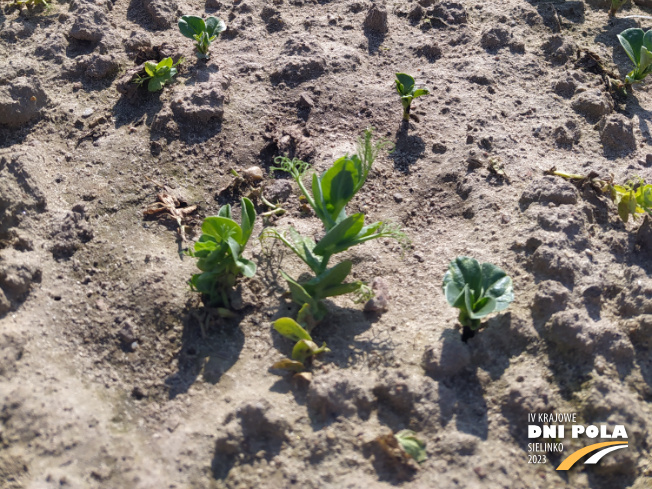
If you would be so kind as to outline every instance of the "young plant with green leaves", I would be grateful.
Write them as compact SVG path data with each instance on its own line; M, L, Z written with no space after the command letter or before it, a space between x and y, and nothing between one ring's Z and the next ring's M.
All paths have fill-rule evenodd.
M216 40L220 33L226 30L226 24L222 19L211 16L205 20L200 17L187 15L181 17L178 22L178 26L182 34L186 37L195 40L195 47L197 51L197 57L205 59L209 57L208 51L212 42Z
M48 9L51 5L45 0L14 0L8 4L11 8L13 6L16 7L21 8L24 6L31 9L37 6L42 5Z
M291 318L286 317L278 319L274 323L274 329L283 336L295 342L291 355L291 359L287 358L275 363L272 368L288 370L296 372L304 371L307 359L321 353L329 353L331 350L327 348L325 341L320 348L313 340L310 334L304 328Z
M384 222L377 222L366 225L364 213L347 214L346 206L362 187L380 150L390 144L384 141L373 142L372 130L368 129L358 143L357 153L351 156L347 155L336 160L330 168L320 175L313 174L310 193L302 180L310 165L296 158L278 157L275 161L278 166L272 169L288 172L296 182L308 204L323 223L325 234L316 242L310 237L302 236L292 227L284 234L273 228L267 228L260 238L274 238L280 240L310 268L314 276L307 280L297 281L281 270L282 275L288 284L293 302L301 306L297 319L299 325L309 331L328 314L323 300L329 297L352 293L357 294L359 302L373 297L370 288L362 281L346 281L353 266L352 260L344 260L331 267L330 262L334 256L364 242L384 237L395 238L404 243L406 237L396 226Z
M450 262L449 269L444 276L443 285L444 293L449 304L460 310L459 319L461 325L475 331L480 327L481 320L492 312L498 312L507 308L514 298L512 279L501 269L490 263L480 263L472 258L461 256Z
M620 33L617 37L628 56L635 66L633 70L625 76L625 85L629 85L642 82L649 73L652 72L652 29L645 32L639 28L630 28Z
M425 448L426 444L422 439L418 438L416 433L413 431L408 429L404 429L393 435L401 448L413 459L418 463L424 462L427 458L427 454Z
M184 61L184 58L180 58L175 64L170 56L157 63L152 61L146 61L145 66L146 76L135 75L134 83L140 85L149 80L148 85L148 90L151 92L155 92L161 90L165 84L169 82L177 73L177 66Z
M619 216L623 222L627 223L631 215L634 219L642 214L648 214L652 216L652 184L647 184L642 178L632 179L627 181L621 185L614 183L613 177L601 178L595 174L588 175L588 176L559 171L554 167L544 173L557 176L580 183L587 182L597 191L607 193L617 208Z
M218 216L208 217L204 220L201 227L202 235L188 254L198 259L197 266L202 273L194 274L189 282L192 289L205 295L205 304L212 307L219 307L218 311L225 316L230 316L228 292L234 286L238 276L253 277L256 271L256 264L242 256L252 232L256 216L255 210L252 202L246 198L241 198L241 225L234 221L231 214L231 206L227 204L218 210Z
M648 184L641 178L638 182L630 180L623 185L610 184L608 188L611 197L614 203L617 207L620 218L626 223L630 215L635 218L641 214L647 214L652 216L652 185Z
M428 95L430 92L428 88L422 87L416 87L415 80L412 76L404 73L396 73L396 78L395 83L397 91L400 97L403 108L403 120L408 121L410 120L410 116L411 104L414 99L424 95Z

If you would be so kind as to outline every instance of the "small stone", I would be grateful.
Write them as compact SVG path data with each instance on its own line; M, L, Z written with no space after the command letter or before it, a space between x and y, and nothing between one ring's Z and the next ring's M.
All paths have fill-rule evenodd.
M91 116L94 112L94 109L92 108L88 108L83 111L82 116L83 118L87 118Z
M602 119L600 123L600 138L606 153L615 154L626 154L636 150L636 141L633 130L633 123L623 115L619 114L613 114Z
M389 285L386 280L380 277L376 277L372 282L371 287L375 295L375 296L366 303L363 309L368 312L383 312L388 309L391 296L389 289Z
M394 193L393 196L394 200L398 203L402 202L404 199L403 195L400 193Z
M254 182L262 180L264 176L261 167L253 166L246 169L242 172L245 179Z
M269 201L273 203L280 203L284 202L289 198L292 193L293 189L292 185L289 180L283 179L278 179L280 180L275 180L270 184L266 186L265 193Z
M308 93L305 92L301 93L301 94L299 98L298 105L301 108L306 109L310 109L314 107L314 102Z
M436 378L440 377L445 378L459 373L471 364L471 355L468 346L462 342L462 338L452 332L444 338L443 342L440 342L426 350L423 357L423 366L426 371Z
M383 9L381 9L374 4L368 12L364 22L364 28L369 31L381 34L384 34L388 32L387 11Z
M123 325L118 334L121 340L125 344L130 344L134 343L137 339L134 328L130 321L126 320L128 321L124 321Z

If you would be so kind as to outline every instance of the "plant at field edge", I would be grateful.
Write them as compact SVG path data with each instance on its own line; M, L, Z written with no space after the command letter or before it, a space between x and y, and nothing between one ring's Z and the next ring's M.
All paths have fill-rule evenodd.
M161 90L165 84L171 80L177 73L177 66L184 61L184 58L180 58L175 64L170 56L157 63L148 60L145 64L145 76L136 75L134 82L140 86L146 81L149 80L148 85L148 90L151 92L155 92Z
M39 5L42 5L47 8L51 5L45 0L14 0L13 3L10 3L9 6L14 6L20 8L25 6L30 9Z
M219 35L222 32L226 30L226 25L224 21L216 17L211 16L204 20L200 17L187 15L181 17L178 22L178 26L182 35L196 41L195 45L197 52L197 56L204 59L209 57L208 51L211 44Z
M627 74L624 82L628 85L642 82L647 75L652 71L652 29L645 32L639 28L630 28L617 35L618 39L628 56L635 66L634 70Z
M620 218L626 223L631 214L634 218L639 214L647 213L652 216L652 185L646 183L640 176L638 182L630 180L623 185L610 184L608 188L611 197L614 203L617 207Z
M619 216L623 222L627 223L630 215L634 218L641 214L647 214L652 216L652 184L648 184L641 178L629 180L621 185L615 184L613 180L613 176L603 179L599 178L594 174L587 176L559 171L554 167L544 173L551 175L559 176L566 179L584 182L589 182L593 188L604 193L608 193L611 199L617 207Z
M255 263L242 257L242 253L252 233L256 215L253 204L248 198L241 198L241 225L237 224L231 217L231 206L227 204L219 209L218 216L206 217L201 226L202 234L199 240L194 244L194 250L189 250L188 255L197 258L197 266L202 273L194 274L189 282L192 289L205 295L207 305L218 308L218 312L224 316L230 316L228 294L228 290L234 286L237 276L241 274L248 278L253 277L256 271Z
M325 229L325 234L317 243L311 238L300 235L293 227L284 234L270 227L263 232L260 239L271 238L279 239L311 269L314 275L311 279L300 282L281 271L283 277L289 285L292 300L301 306L296 323L309 332L328 314L322 299L350 293L356 293L360 302L371 297L371 289L362 281L346 282L353 263L347 259L329 268L329 262L333 256L363 242L383 237L392 237L405 242L405 235L395 226L382 222L365 225L365 217L362 212L347 216L346 206L364 184L378 152L390 143L372 141L372 130L368 129L359 141L356 154L352 156L347 155L335 161L331 167L320 176L313 174L310 194L301 179L311 166L301 160L278 157L275 161L278 166L272 169L288 172L296 182L308 204L320 219Z
M480 263L475 259L461 256L450 262L449 268L444 277L442 286L447 300L450 305L460 310L459 321L464 327L474 331L480 327L481 319L493 312L498 312L506 309L513 300L513 286L511 278L501 269L490 263Z
M404 73L396 73L396 78L395 82L397 91L400 96L403 109L403 120L408 121L410 120L410 114L411 104L414 99L424 95L428 95L430 92L428 88L417 88L413 77Z

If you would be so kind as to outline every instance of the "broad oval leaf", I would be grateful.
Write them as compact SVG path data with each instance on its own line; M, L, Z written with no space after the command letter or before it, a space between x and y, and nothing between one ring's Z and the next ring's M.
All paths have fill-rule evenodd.
M514 300L512 280L503 270L492 264L488 263L479 264L475 259L464 257L458 257L450 263L448 272L444 275L443 288L447 300L451 306L460 309L460 320L463 325L475 328L479 327L479 320L493 312L499 312L505 309Z
M178 26L182 34L186 37L193 39L195 35L199 35L206 30L206 25L202 18L195 16L182 16L178 22Z
M413 77L407 74L403 73L396 73L396 78L402 86L402 90L400 92L402 95L411 94L415 84L415 81Z
M226 26L225 22L221 19L216 17L210 16L205 20L206 31L210 37L214 38L222 32L226 30Z
M318 349L317 345L311 340L302 339L297 342L293 348L292 353L292 359L300 362L304 363L306 359L314 354Z
M617 36L621 44L630 58L637 68L640 64L640 51L643 44L644 37L645 35L643 30L639 28L630 28L622 32Z
M276 320L273 324L274 329L283 336L293 341L297 342L301 340L307 340L312 341L311 335L294 320L288 317L284 317Z
M161 78L157 77L156 77L149 79L148 86L148 91L153 92L155 92L161 90L163 86L164 82Z
M342 284L351 271L352 263L350 260L345 260L331 268L309 281L303 286L311 286L320 296L322 291L328 288Z
M359 213L348 217L329 230L325 236L318 242L313 251L313 253L321 256L330 255L347 249L355 243L351 242L360 232L364 225L364 213Z
M394 435L399 444L416 462L420 463L426 460L427 456L425 448L425 443L421 439L417 438L416 433L410 430L402 430Z
M314 309L316 306L316 302L312 296L303 288L303 286L294 280L281 270L281 274L287 282L291 292L292 300L296 303L303 306L304 304L309 303Z
M251 235L255 221L256 215L255 209L253 204L249 198L243 197L241 200L241 219L242 237L239 243L244 247L247 243Z
M171 57L167 57L160 61L156 66L157 70L161 70L164 68L172 68L173 64L173 61Z
M230 219L232 218L231 211L231 204L227 204L219 208L218 215L220 217L224 217Z
M219 242L228 240L229 237L233 238L236 242L240 242L242 239L242 229L236 222L231 219L219 216L206 217L201 227L202 233L207 234L213 237Z
M304 370L304 366L301 362L292 360L287 358L277 362L273 364L271 368L276 369L288 370L295 372L300 372Z
M254 276L256 272L257 268L256 264L254 262L244 258L239 258L237 261L237 265L239 270L245 277L250 278Z
M332 167L323 174L320 179L321 188L323 195L323 199L326 205L326 209L332 219L337 222L338 217L344 208L353 197L359 188L359 183L363 177L361 164L353 159L346 156L335 161Z

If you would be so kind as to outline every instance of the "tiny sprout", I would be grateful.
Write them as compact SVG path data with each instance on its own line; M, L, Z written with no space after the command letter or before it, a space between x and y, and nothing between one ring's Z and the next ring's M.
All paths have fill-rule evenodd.
M196 41L195 45L197 57L205 59L209 57L208 51L211 44L219 35L222 32L226 30L226 25L224 21L216 17L210 16L204 21L201 17L193 16L182 16L178 22L178 26L182 35Z
M180 58L175 64L170 56L157 63L148 60L145 64L145 76L137 75L133 82L141 86L145 81L149 80L148 89L151 92L155 92L161 90L165 84L169 82L177 73L177 66L184 61L184 58Z
M424 87L420 88L416 87L414 78L408 74L402 73L397 73L395 82L397 91L400 96L403 109L403 120L408 121L410 120L410 114L411 104L414 99L424 95L428 95L430 93L429 89Z

